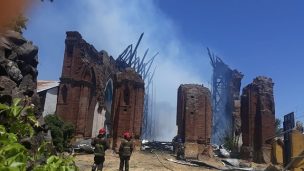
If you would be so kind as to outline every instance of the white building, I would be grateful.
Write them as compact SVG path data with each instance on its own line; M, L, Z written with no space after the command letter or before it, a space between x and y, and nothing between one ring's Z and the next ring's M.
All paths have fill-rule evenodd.
M44 117L49 114L54 114L56 111L57 101L58 89L59 85L59 81L52 81L38 80L37 85L37 93L39 94L41 102L41 105L43 109L43 117Z

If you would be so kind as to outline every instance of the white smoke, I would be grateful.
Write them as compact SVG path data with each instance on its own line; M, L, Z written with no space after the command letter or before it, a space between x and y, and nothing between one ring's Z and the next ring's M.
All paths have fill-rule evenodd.
M149 57L159 52L153 67L156 67L156 72L154 78L155 100L155 118L157 118L155 127L159 128L156 132L156 139L163 140L170 140L176 133L176 117L177 89L180 84L190 83L205 84L210 79L211 73L209 62L203 47L181 39L178 32L179 27L157 7L155 1L129 0L131 1L119 0L90 0L74 1L66 0L67 2L54 1L53 3L44 3L31 14L29 27L28 25L27 37L33 40L40 48L40 59L41 61L39 79L48 79L49 71L45 71L48 65L61 67L63 59L64 33L69 30L75 30L80 32L85 40L94 45L97 50L105 50L115 58L131 43L135 44L143 31L145 34L139 48L139 55L142 56L144 51L148 48L150 48ZM33 32L41 29L45 41L36 37L42 33ZM60 76L61 68L56 68L57 72L52 69L56 74L58 79ZM62 42L48 41L48 39L56 38L56 36L62 38L55 39ZM41 54L45 54L48 58L52 56L52 60L45 59Z

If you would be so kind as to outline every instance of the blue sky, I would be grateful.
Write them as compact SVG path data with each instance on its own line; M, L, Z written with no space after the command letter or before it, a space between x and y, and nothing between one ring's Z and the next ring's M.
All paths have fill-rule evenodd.
M304 95L303 87L304 81L303 73L304 55L304 1L296 0L291 1L275 0L254 0L250 1L236 0L204 0L200 1L194 0L151 0L147 1L133 0L129 1L117 0L112 1L94 0L64 1L56 0L52 3L47 2L36 4L28 13L29 19L28 28L25 32L25 36L39 46L39 79L48 80L59 80L63 59L65 31L76 30L80 32L85 40L94 45L97 50L105 50L115 58L122 52L127 45L136 42L141 32L146 32L139 50L142 54L146 48L150 48L150 56L156 52L160 53L155 64L156 68L156 74L154 79L155 99L155 111L158 119L157 126L171 125L165 130L173 136L175 130L176 100L178 85L184 83L197 83L209 86L212 71L206 51L206 47L210 48L230 66L242 72L245 76L242 82L242 87L248 84L257 76L262 75L271 77L274 82L276 109L276 114L280 119L285 114L292 111L296 112L296 118L304 115L303 99ZM160 133L160 137L168 135Z
M161 10L165 12L169 17L174 19L175 23L180 27L180 32L184 40L202 44L203 47L207 46L216 51L216 53L224 59L231 67L236 68L244 73L243 85L248 84L256 75L263 75L271 77L275 83L275 90L276 110L279 117L291 111L295 111L297 115L304 115L303 100L304 93L302 89L304 81L303 75L304 53L304 9L304 1L296 0L291 1L277 0L265 0L245 1L237 0L221 1L217 0L203 1L180 1L168 0L164 1L158 0L157 3Z

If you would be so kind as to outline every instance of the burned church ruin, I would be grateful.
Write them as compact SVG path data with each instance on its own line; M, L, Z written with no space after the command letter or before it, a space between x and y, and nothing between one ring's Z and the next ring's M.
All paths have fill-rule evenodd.
M191 84L184 84L179 87L178 91L177 106L177 118L176 123L178 127L178 134L184 142L185 146L185 157L196 158L200 154L204 153L208 153L210 146L211 140L212 118L211 95L209 89L201 85Z
M93 118L102 117L102 112L105 117L110 112L105 109L105 99L104 97L106 85L113 74L117 71L115 67L115 60L111 57L109 57L105 51L98 52L95 48L84 40L78 32L67 32L67 36L65 42L66 45L65 50L63 66L58 95L56 113L64 120L73 123L76 128L76 136L81 137L88 137L95 136L96 130L102 127L110 128L108 125L101 124L93 129ZM109 128L108 131L112 131Z
M118 145L115 147L119 147L118 142L118 137L120 136L127 130L133 133L133 137L138 140L141 135L143 114L144 96L144 82L138 74L131 68L127 68L125 71L116 73L114 79L113 111L112 116L113 126L113 144Z
M242 149L242 157L247 159L251 158L254 161L259 163L266 162L270 162L271 158L271 146L269 142L275 135L275 108L273 92L273 83L271 78L259 76L260 77L255 78L252 83L244 87L241 98L241 108L242 130L242 138L243 142Z
M112 137L113 147L116 147L119 139L125 131L129 131L136 140L142 136L144 115L145 101L145 91L152 79L153 75L149 71L154 59L157 54L147 61L145 61L148 51L147 49L142 59L137 56L137 49L142 38L143 34L140 37L134 49L131 43L116 60L105 51L98 52L93 46L86 42L78 32L67 32L65 53L62 72L59 89L56 112L63 120L73 123L76 127L76 136L79 138L87 138L96 136L100 128L106 128L107 134Z
M133 67L131 60L127 62L125 58L119 57L115 60L112 56L110 56L104 51L99 52L91 45L84 40L78 32L67 32L65 52L62 73L60 80L59 92L57 106L57 114L66 121L73 123L76 127L76 131L77 137L82 138L95 136L100 128L106 128L108 135L113 138L114 142L113 147L118 139L124 131L130 131L136 140L141 136L142 126L142 120L144 108L144 100L145 84L142 77L146 72L143 73ZM143 61L139 61L146 65ZM139 67L143 66L138 64Z
M223 62L220 58L211 53L208 48L208 53L210 58L213 69L212 88L212 95L213 115L213 119L212 142L216 144L225 144L225 138L233 138L234 144L238 143L241 133L241 122L240 111L241 107L240 96L241 81L244 75L239 71L230 69L228 65Z

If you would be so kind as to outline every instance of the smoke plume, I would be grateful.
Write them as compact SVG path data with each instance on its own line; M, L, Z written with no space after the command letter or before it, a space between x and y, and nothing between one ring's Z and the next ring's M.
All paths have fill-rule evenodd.
M41 3L40 8L36 8L35 12L31 13L30 22L26 35L39 45L39 50L41 58L39 74L39 79L58 79L60 75L63 58L63 53L65 33L68 30L76 30L80 32L85 40L91 43L99 50L104 49L115 58L131 43L136 43L141 33L145 33L142 42L139 47L138 55L142 56L147 48L150 49L148 57L152 57L156 52L160 52L152 68L156 68L153 84L155 105L154 106L155 129L155 138L161 140L171 140L176 133L176 118L177 90L179 85L185 83L196 83L200 84L205 83L210 79L209 62L205 54L201 45L183 40L180 35L179 28L172 19L162 12L155 1L129 0L131 1L119 0L108 1L104 0L86 0L78 1L64 0L51 3ZM43 33L38 31L43 29Z

